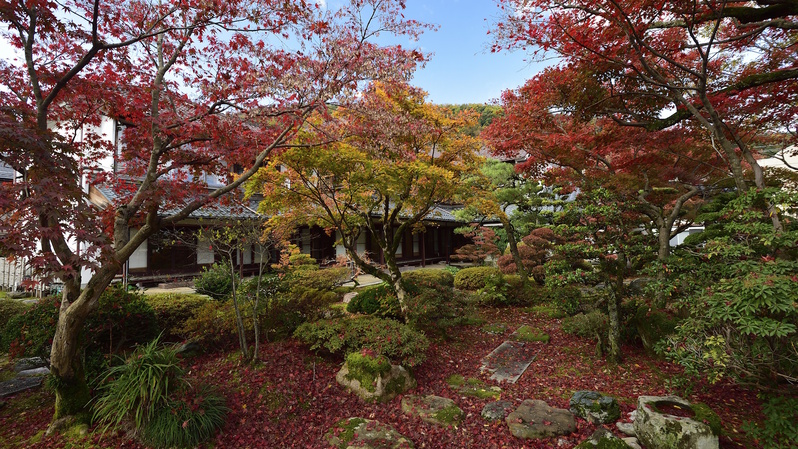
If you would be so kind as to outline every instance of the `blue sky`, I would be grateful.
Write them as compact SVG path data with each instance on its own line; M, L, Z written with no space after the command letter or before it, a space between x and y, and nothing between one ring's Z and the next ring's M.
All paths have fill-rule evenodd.
M494 0L407 0L406 17L439 25L438 31L424 33L416 44L425 52L434 53L426 67L416 73L413 84L426 90L429 94L428 100L434 103L483 103L499 98L503 90L519 87L545 65L537 62L530 63L530 56L520 52L489 53L490 36L486 33L500 12Z

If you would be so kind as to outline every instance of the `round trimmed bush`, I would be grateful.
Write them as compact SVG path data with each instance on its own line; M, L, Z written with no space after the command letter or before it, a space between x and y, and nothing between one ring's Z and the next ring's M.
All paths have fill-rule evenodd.
M347 311L351 313L361 313L369 315L392 316L398 315L399 307L398 300L388 285L384 283L374 286L368 287L360 291L347 305Z
M483 267L472 267L463 269L457 272L454 278L454 287L463 290L475 291L481 289L490 283L494 283L498 280L503 280L503 276L500 270L495 267L481 266Z
M454 275L447 271L439 269L433 269L425 268L403 273L402 278L405 290L409 292L412 288L419 286L427 286L436 285L452 287L454 286Z
M352 318L345 317L301 324L294 333L295 337L311 346L310 350L324 349L330 353L342 355L353 352L358 352L366 348L379 355L383 355L392 360L398 361L407 366L416 366L425 360L429 341L425 335L411 327L393 320L367 316Z
M175 336L180 335L180 330L188 320L192 318L202 306L209 302L209 298L203 295L195 294L167 293L166 294L146 295L145 300L153 309L156 315L159 327L164 331L166 335Z
M227 298L233 291L233 280L230 265L225 263L215 263L209 268L204 266L202 272L198 278L194 281L195 288L198 293L205 294L217 300L222 300Z

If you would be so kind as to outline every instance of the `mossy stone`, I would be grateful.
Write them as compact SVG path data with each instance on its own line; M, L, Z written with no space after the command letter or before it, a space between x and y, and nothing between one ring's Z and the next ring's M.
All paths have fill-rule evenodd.
M603 428L598 428L590 438L583 441L574 448L577 449L630 449L630 447L627 443L610 432Z
M722 431L721 419L710 407L703 403L691 403L690 406L695 414L694 419L700 422L702 422L708 425L712 431L714 435L719 436Z
M444 426L453 426L459 423L463 418L463 411L450 399L438 396L431 395L427 396L418 396L410 395L402 398L401 405L402 411L409 416L417 416L422 420L429 423Z

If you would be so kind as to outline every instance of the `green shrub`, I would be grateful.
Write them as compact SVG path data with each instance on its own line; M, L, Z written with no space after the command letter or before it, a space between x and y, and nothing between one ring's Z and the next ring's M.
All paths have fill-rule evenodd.
M562 286L554 286L546 288L546 300L569 316L574 316L582 311L582 294L579 288L573 285L566 285Z
M439 269L433 269L425 268L406 272L402 274L402 278L405 290L409 291L417 286L423 286L438 285L452 287L454 286L454 275L447 271Z
M158 323L155 311L140 294L126 291L121 284L112 284L101 294L97 311L88 318L86 324L86 347L89 351L98 350L108 354L115 354L124 349L147 342L158 335Z
M116 428L127 420L131 420L137 429L141 429L152 417L156 410L167 405L169 396L187 385L182 378L184 371L179 365L179 359L176 346L160 347L158 337L148 344L141 346L128 357L125 363L109 369L103 377L99 390L99 395L94 405L94 419L110 428Z
M204 267L199 277L194 281L196 292L207 295L217 300L221 300L225 299L232 293L233 287L233 280L230 265L225 263L215 263L210 268Z
M609 321L608 316L600 311L596 310L586 314L580 313L571 317L567 317L562 320L562 329L565 333L578 336L584 338L591 338L596 340L596 352L599 356L604 353L608 346L608 341Z
M540 287L533 279L530 278L525 289L522 283L520 276L514 274L510 275L504 274L504 280L507 285L505 294L507 298L508 303L516 305L524 305L533 304L545 299L545 289Z
M414 366L422 363L425 358L429 342L424 334L408 326L393 320L367 316L352 318L339 318L301 324L295 332L294 336L310 346L312 350L323 349L334 354L344 354L360 351L367 348L376 354L383 355L393 360L398 361L407 366Z
M455 276L457 272L458 272L462 269L458 267L450 265L447 265L441 269L453 275L451 276Z
M563 332L585 338L591 338L599 336L604 336L608 331L608 317L603 313L599 311L595 311L585 314L580 313L574 316L564 318L561 323Z
M762 409L765 419L762 424L745 422L742 427L748 436L756 440L761 447L776 449L794 449L798 441L798 398L783 396L774 396L767 399L764 403Z
M339 296L335 292L295 286L289 292L276 295L261 305L260 311L262 328L267 332L281 337L290 335L301 323L318 320L324 315L331 305L339 301Z
M351 313L361 313L370 315L389 316L399 316L399 305L396 297L390 287L387 284L383 283L378 285L368 287L360 291L347 305L347 311Z
M293 286L297 286L324 291L331 290L348 280L351 274L351 269L344 267L338 268L330 268L315 270L300 270L293 274L288 276L288 283Z
M203 342L207 344L211 343L225 343L233 340L237 335L236 318L233 304L231 300L224 301L208 301L197 309L194 313L177 331L178 335L188 340ZM251 313L247 308L242 308L242 316L246 330L252 330Z
M180 330L191 317L205 304L210 300L204 295L184 293L162 293L164 294L146 295L145 300L153 309L156 315L159 327L164 331L165 335L174 336L179 335Z
M274 337L281 338L290 335L301 323L321 318L331 305L339 300L338 295L331 291L323 291L297 285L283 292L284 282L275 275L264 275L261 284L261 294L257 311L261 334L266 337ZM184 338L212 343L221 343L232 341L237 335L235 311L231 300L216 302L208 302L199 308L191 318L177 332ZM239 305L246 332L254 332L253 315L254 297L257 284L255 280L244 281L239 290L241 301Z
M493 267L482 266L480 267L473 267L462 269L455 274L454 281L454 287L463 290L475 291L483 288L490 280L503 279L501 271L497 268Z
M149 446L159 448L185 448L196 447L201 443L211 438L220 427L224 424L225 416L228 411L223 397L204 388L197 394L186 396L182 395L178 398L168 398L165 405L155 410L151 418L144 426L142 430L142 440Z
M30 309L30 305L14 299L0 299L0 338L1 338L3 331L10 320L15 317L21 315Z
M434 333L444 333L450 327L463 324L472 313L473 307L465 300L465 295L449 286L437 284L432 284L425 286L418 286L413 293L409 292L405 297L405 303L407 307L407 322L415 328Z
M83 340L83 344L88 354L95 351L104 354L113 354L137 344L147 342L157 334L157 321L155 313L140 295L124 291L121 286L111 285L100 296L98 310L87 318ZM24 313L9 320L3 332L1 350L8 351L11 357L48 357L58 318L60 303L59 298L44 298L33 305Z
M646 304L638 307L632 320L640 337L646 351L653 352L655 345L662 339L672 335L675 331L679 321L676 317L662 310L651 310Z
M318 262L314 258L307 254L301 253L296 253L289 256L289 270L318 270Z
M49 350L58 320L58 313L60 305L60 298L50 297L38 301L22 314L14 317L9 320L3 330L1 351L9 353L10 358L25 357L36 357L49 358Z

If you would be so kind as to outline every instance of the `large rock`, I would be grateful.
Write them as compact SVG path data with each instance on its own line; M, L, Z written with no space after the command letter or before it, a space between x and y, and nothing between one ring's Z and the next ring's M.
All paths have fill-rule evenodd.
M668 414L662 411L674 406L686 413L694 413L695 411L689 402L676 396L641 396L638 400L638 405L634 427L638 439L647 449L717 449L719 445L717 434L708 424L700 421L701 417L697 415L696 419Z
M38 368L21 371L17 374L19 378L20 377L28 377L45 376L49 374L50 372L49 368L45 367Z
M24 358L20 359L15 363L14 367L14 371L18 373L24 371L49 366L49 362L42 358L38 357L34 357L30 358Z
M619 438L609 431L600 427L592 435L592 436L577 445L575 449L629 449L630 447L625 441Z
M484 406L481 412L481 416L486 420L493 421L504 420L507 416L512 411L513 407L512 402L502 400L500 401L490 402Z
M524 400L516 410L508 415L506 420L512 434L519 438L526 438L537 439L569 434L576 430L576 422L572 413L567 410L551 407L542 400Z
M38 387L42 385L44 377L40 376L34 376L32 377L18 377L4 382L0 382L0 399L29 389Z
M463 411L450 399L434 395L424 396L417 396L412 395L402 397L401 406L404 413L411 416L417 416L424 421L430 423L443 426L452 426L458 424L463 418Z
M582 390L575 393L569 401L570 411L577 416L581 417L593 424L603 424L615 422L620 418L620 407L615 398L597 392Z
M382 402L386 402L403 393L411 389L416 387L416 381L405 368L393 364L388 372L377 376L370 380L367 385L362 385L359 376L352 376L348 365L346 362L336 376L337 382L363 399L369 401Z
M343 449L401 449L414 448L413 443L390 426L375 420L370 420L362 418L349 418L336 423L327 434L327 439L330 445Z
M635 437L636 435L634 427L634 423L628 423L620 421L619 421L615 424L619 431L628 436Z

